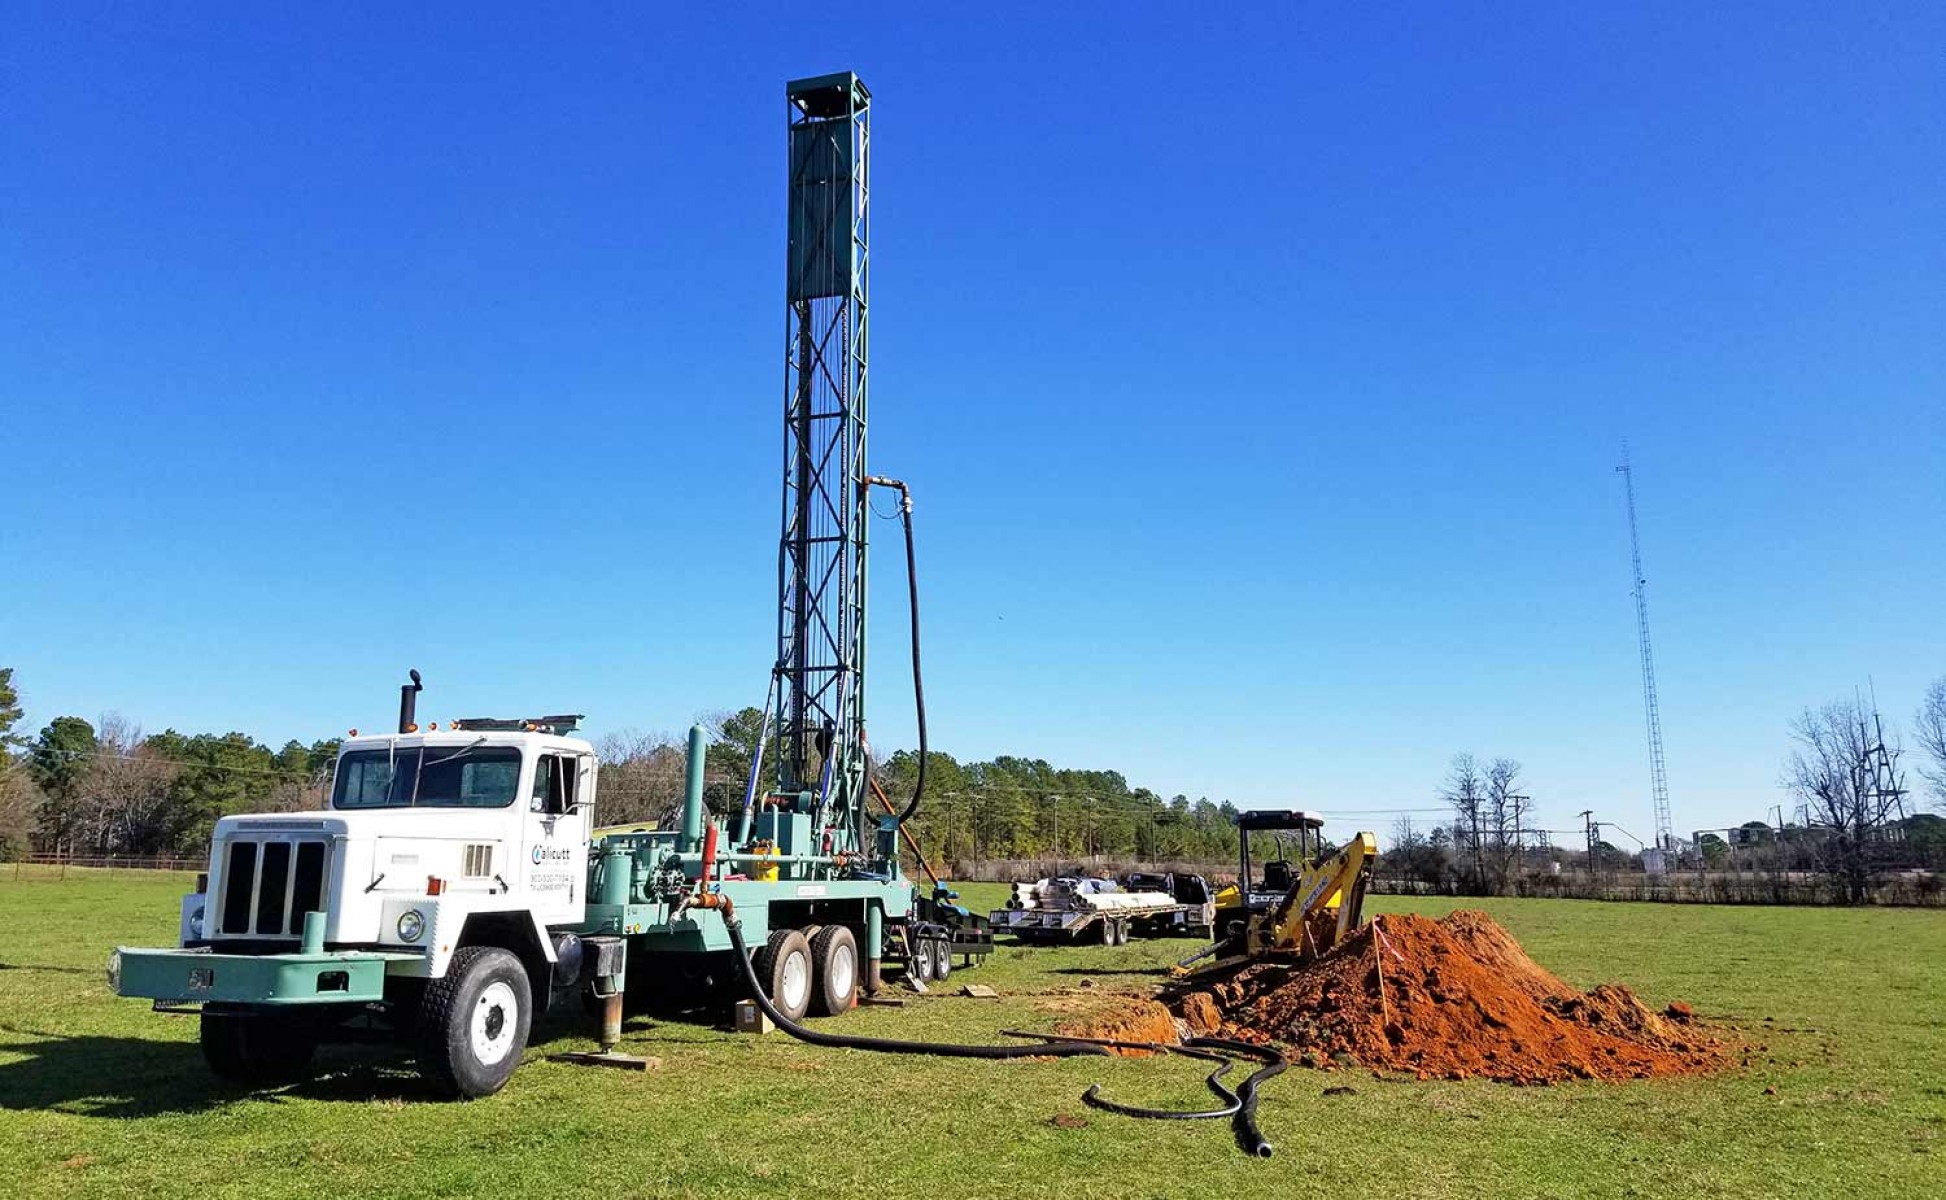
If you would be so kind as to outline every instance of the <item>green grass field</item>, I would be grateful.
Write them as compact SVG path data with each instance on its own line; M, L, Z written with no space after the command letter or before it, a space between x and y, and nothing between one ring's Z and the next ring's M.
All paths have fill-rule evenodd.
M1260 1119L1278 1154L1265 1162L1238 1153L1226 1124L1137 1121L1085 1109L1078 1096L1091 1081L1128 1102L1193 1107L1208 1100L1197 1065L1180 1059L989 1063L882 1056L631 1017L624 1049L663 1058L662 1070L643 1075L546 1063L545 1052L586 1045L586 1032L568 1021L544 1025L508 1092L472 1105L427 1100L406 1062L367 1047L326 1050L313 1079L276 1092L241 1094L209 1079L195 1044L195 1021L109 996L101 968L114 944L171 944L184 875L72 872L66 880L2 867L0 891L0 1193L24 1196L198 1196L644 1195L1137 1196L1938 1196L1946 1193L1946 913L1726 908L1532 901L1483 902L1542 963L1577 985L1624 981L1654 1004L1685 998L1706 1020L1736 1026L1758 1051L1748 1068L1714 1079L1523 1088L1477 1082L1398 1082L1296 1069L1266 1086ZM1144 990L1191 942L1050 950L1005 949L965 979L998 987L999 1001L943 996L857 1012L831 1025L890 1036L983 1041L1005 1026L1050 1027L1065 1010ZM1450 905L1377 899L1376 910L1441 912ZM1001 889L968 887L969 902L987 904ZM1324 1097L1325 1087L1347 1082L1355 1094Z

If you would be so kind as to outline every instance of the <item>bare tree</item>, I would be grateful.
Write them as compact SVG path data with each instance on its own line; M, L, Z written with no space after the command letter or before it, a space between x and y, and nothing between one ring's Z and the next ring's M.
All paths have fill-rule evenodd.
M1401 815L1395 820L1391 835L1391 849L1400 850L1408 850L1424 843L1424 836L1419 833L1410 815Z
M1930 684L1914 720L1915 735L1921 750L1930 763L1920 768L1921 774L1927 781L1940 805L1946 808L1946 675Z
M1383 861L1388 872L1407 879L1437 886L1445 885L1448 876L1447 848L1449 844L1444 827L1435 826L1431 836L1421 833L1409 816L1401 816L1395 823Z
M1519 863L1522 837L1530 798L1520 792L1519 781L1522 765L1511 758L1498 757L1488 766L1485 784L1485 815L1488 882L1496 893L1508 892Z
M142 854L155 852L169 843L172 802L171 785L180 769L145 746L141 728L118 714L110 713L100 717L96 752L80 773L76 789L76 842L97 854Z
M1452 807L1455 814L1454 839L1463 882L1473 890L1483 890L1485 885L1483 865L1483 805L1485 798L1485 784L1474 756L1468 752L1455 755L1445 784L1440 794L1442 799Z
M1857 700L1833 702L1816 711L1806 710L1792 725L1792 734L1798 745L1786 765L1782 786L1806 807L1812 825L1822 827L1827 839L1826 869L1838 879L1849 902L1864 903L1869 897L1870 852L1887 820L1902 812L1903 778L1896 765L1901 752L1886 743L1878 716Z
M304 774L277 777L260 801L253 805L253 811L268 812L298 812L322 810L328 806L332 780L332 771L329 765Z
M685 772L686 749L665 735L623 731L604 736L597 749L602 764L595 820L605 825L651 822L666 825L674 822L680 810Z

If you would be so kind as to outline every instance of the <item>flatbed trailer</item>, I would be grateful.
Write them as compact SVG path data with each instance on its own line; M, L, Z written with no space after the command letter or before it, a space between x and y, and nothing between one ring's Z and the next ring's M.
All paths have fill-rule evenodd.
M1129 879L1155 889L1138 891L1088 891L1084 886L1089 880L1044 880L1032 885L1015 885L1013 904L989 914L993 933L1009 933L1022 942L1038 944L1096 941L1110 945L1124 944L1133 937L1210 937L1215 923L1215 906L1207 884L1198 876L1142 875Z
M1174 904L1154 909L1078 912L1069 911L995 910L990 916L993 934L1010 934L1021 942L1037 944L1096 941L1112 945L1124 944L1133 937L1207 937L1208 917L1203 905Z

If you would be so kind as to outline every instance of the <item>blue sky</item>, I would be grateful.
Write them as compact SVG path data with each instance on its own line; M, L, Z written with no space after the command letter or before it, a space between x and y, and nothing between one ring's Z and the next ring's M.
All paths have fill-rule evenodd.
M385 724L407 665L427 674L426 715L581 709L594 729L680 730L699 711L759 702L771 656L781 403L784 80L850 67L874 90L873 466L915 484L933 743L967 758L1009 752L1122 771L1160 791L1339 810L1425 807L1455 750L1519 757L1550 828L1588 806L1645 838L1651 830L1618 450L1632 443L1678 830L1767 813L1793 712L1869 685L1901 720L1946 664L1946 316L1946 11L1935 5L1629 6L1625 13L1497 4L1375 13L1337 7L987 7L950 21L850 4L812 28L778 10L721 17L627 6L538 15L515 9L11 6L0 42L0 394L7 421L0 662L16 664L32 722L115 709L151 728L241 729L275 742ZM912 743L897 561L878 558L873 733L881 748Z

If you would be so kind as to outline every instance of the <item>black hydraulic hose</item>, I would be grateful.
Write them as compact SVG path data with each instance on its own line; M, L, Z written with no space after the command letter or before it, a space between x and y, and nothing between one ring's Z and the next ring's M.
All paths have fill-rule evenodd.
M1170 1051L1207 1059L1221 1059L1224 1053L1253 1058L1266 1064L1244 1080L1233 1094L1218 1081L1229 1065L1212 1073L1206 1081L1213 1091L1237 1098L1237 1107L1231 1111L1187 1115L1167 1110L1140 1110L1099 1100L1098 1085L1090 1088L1095 1106L1122 1113L1166 1119L1193 1119L1198 1116L1233 1116L1240 1146L1253 1157L1270 1157L1273 1148L1255 1124L1258 1085L1288 1068L1288 1060L1276 1050L1218 1038L1192 1038L1186 1047L1172 1047L1162 1043L1120 1042L1108 1039L1058 1038L1053 1035L1031 1035L1048 1040L1032 1045L978 1045L922 1042L827 1033L809 1028L783 1015L761 986L733 909L722 913L735 956L753 1000L771 1021L791 1036L814 1045L878 1052L979 1059L1006 1059L1108 1055L1112 1046ZM1220 1053L1191 1053L1198 1050Z
M1239 1146L1248 1154L1264 1158L1272 1156L1274 1147L1263 1135L1256 1122L1257 1090L1262 1083L1284 1072L1290 1065L1288 1058L1278 1050L1219 1038L1198 1038L1196 1043L1258 1059L1266 1064L1242 1082L1236 1090L1242 1104L1234 1119Z
M1093 1107L1133 1117L1176 1120L1233 1117L1240 1148L1255 1157L1270 1157L1274 1149L1256 1124L1257 1088L1264 1082L1284 1072L1290 1064L1286 1056L1274 1049L1222 1038L1198 1037L1179 1045L1149 1042L1129 1042L1110 1039L1068 1039L1094 1041L1106 1046L1164 1051L1208 1059L1223 1059L1225 1054L1247 1057L1265 1064L1243 1081L1233 1093L1217 1082L1226 1069L1213 1072L1206 1083L1220 1095L1237 1102L1218 1110L1190 1111L1138 1108L1101 1099L1098 1085L1091 1085L1082 1100ZM1004 1030L1010 1036L1044 1037L1051 1036Z
M916 814L924 792L928 754L928 734L921 662L919 594L916 581L916 563L910 491L904 481L874 476L866 479L867 484L895 488L899 491L907 570L911 650L918 743L918 763L913 794L904 809L897 816L897 822L902 825Z
M1235 1067L1235 1061L1218 1056L1219 1065L1205 1080L1206 1085L1225 1103L1223 1107L1206 1110L1171 1110L1138 1107L1104 1099L1100 1096L1101 1084L1091 1084L1082 1097L1083 1103L1091 1107L1127 1116L1150 1119L1181 1120L1214 1119L1232 1117L1241 1109L1241 1101L1238 1095L1223 1085L1220 1079Z
M919 614L919 594L916 581L916 563L910 499L902 487L902 517L907 567L910 619L911 654L919 756L913 795L897 819L901 825L916 815L924 792L928 753L928 734L922 672Z
M1219 1067L1206 1078L1205 1083L1225 1104L1222 1108L1206 1110L1180 1110L1145 1108L1107 1100L1100 1096L1100 1083L1091 1084L1081 1097L1085 1105L1137 1118L1176 1120L1212 1119L1234 1116L1241 1108L1241 1098L1219 1081L1236 1065L1234 1059L1225 1054L1206 1049L1195 1048L1196 1039L1187 1044L1130 1041L1076 1037L1069 1040L1085 1041L1120 1049L1137 1049L1160 1053L1166 1052L1220 1063ZM1057 1036L1012 1030L1002 1030L1004 1036L1051 1038Z
M776 1007L759 982L742 936L740 920L726 913L725 920L734 953L755 1002L774 1023L792 1037L816 1045L888 1053L898 1053L960 1058L1009 1059L1110 1054L1104 1045L1068 1039L1031 1045L975 1045L955 1043L935 1043L828 1033L811 1029L787 1017Z

